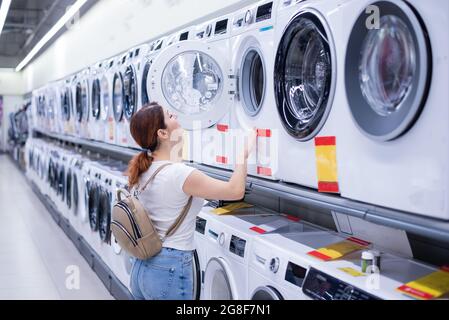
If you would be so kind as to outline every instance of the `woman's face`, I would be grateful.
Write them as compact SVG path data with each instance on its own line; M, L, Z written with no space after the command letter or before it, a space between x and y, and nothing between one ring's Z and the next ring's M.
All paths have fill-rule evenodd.
M164 109L164 120L168 130L171 133L181 128L181 127L177 119L177 116L173 113L168 110L169 109Z

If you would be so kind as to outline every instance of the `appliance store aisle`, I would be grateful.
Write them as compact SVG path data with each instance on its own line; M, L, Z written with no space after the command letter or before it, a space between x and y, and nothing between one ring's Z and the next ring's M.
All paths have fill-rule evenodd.
M0 299L113 299L102 283L86 262L72 243L55 223L46 209L34 193L24 176L18 170L7 156L1 154L0 162Z

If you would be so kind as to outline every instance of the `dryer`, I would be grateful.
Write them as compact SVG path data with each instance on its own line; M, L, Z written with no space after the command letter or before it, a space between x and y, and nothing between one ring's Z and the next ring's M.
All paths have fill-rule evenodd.
M316 145L337 141L338 149L338 135L352 125L350 115L344 107L344 88L341 84L343 74L341 69L345 48L341 45L347 37L343 27L347 22L346 12L342 8L351 8L352 0L327 1L323 0L314 1L283 1L279 4L276 21L274 76L274 84L275 106L282 125L279 130L277 172L276 177L283 181L328 192L339 192L338 182L346 177L336 172L335 165L329 168L331 178L326 177L325 181L318 181L317 161L322 161L316 155Z
M189 40L177 43L164 49L154 61L151 71L151 79L148 84L148 90L153 99L177 115L182 128L197 134L190 137L189 142L190 146L187 158L206 163L215 163L216 157L212 156L214 147L213 141L208 147L202 148L200 134L202 129L211 128L216 131L216 127L224 118L228 119L234 95L228 92L234 91L235 79L230 79L229 38L230 15L213 21L205 27L203 31L197 33L204 37L200 40ZM201 150L210 150L210 161L202 161ZM178 137L180 141L184 133L180 132Z
M237 98L231 112L232 120L231 128L232 134L230 157L234 160L241 147L237 147L246 131L256 128L258 133L255 149L248 160L248 174L274 180L277 169L278 146L278 131L282 126L276 111L274 98L273 83L274 55L274 38L275 34L277 2L265 0L242 9L235 14L233 18L231 37L232 68L238 80Z
M441 108L441 102L449 99L447 84L449 80L449 46L444 31L448 26L449 2L436 0L424 2L412 0L408 1L360 1L353 5L346 22L350 32L346 53L345 80L347 100L346 105L352 116L353 124L343 132L339 147L339 171L346 177L341 186L342 196L367 203L443 220L449 220L449 203L447 195L449 186L448 168L449 156L446 151L449 143L449 133L445 120L449 116L447 108ZM373 5L380 9L379 29L360 29L367 7Z

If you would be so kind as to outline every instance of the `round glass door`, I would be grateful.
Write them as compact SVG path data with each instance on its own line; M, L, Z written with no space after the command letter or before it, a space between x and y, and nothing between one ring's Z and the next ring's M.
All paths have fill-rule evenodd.
M83 121L88 121L89 117L89 101L88 88L88 84L87 80L83 80L81 83L81 95L82 113L82 117Z
M208 263L205 273L204 285L205 295L206 300L231 300L236 299L235 295L233 291L233 286L229 277L228 268L224 264L223 259L216 258L212 258Z
M141 85L142 99L142 106L149 104L150 96L149 98L147 86L148 76L152 64L152 60L149 60L145 62L143 73L142 81Z
M105 190L101 189L99 198L99 230L100 238L103 242L108 243L110 242L110 234L111 212L111 204L110 197L109 193Z
M66 203L68 208L71 209L72 207L72 172L70 168L68 168L65 184L66 190L65 188L66 198Z
M122 120L125 102L125 95L123 82L123 78L121 73L115 73L113 83L113 106L114 118L116 122L120 122Z
M74 206L73 211L76 216L77 214L77 213L79 205L79 195L78 184L78 180L76 172L73 173L72 182L72 188L73 194L72 194Z
M243 103L244 110L248 115L253 116L257 115L261 108L265 94L265 89L266 83L264 62L260 50L257 48L249 48L243 56L242 64L240 70L240 92Z
M251 300L284 300L282 296L279 292L279 291L274 288L270 286L266 286L268 287L261 287L255 290L255 291L252 295Z
M69 88L65 88L62 97L62 112L63 120L68 121L70 120L70 112L71 108L70 103L70 92Z
M100 116L101 110L101 90L100 81L99 79L95 79L92 84L91 100L92 108L92 117L96 120L98 120Z
M82 88L81 83L77 83L75 91L75 102L76 120L79 122L81 122L83 117L83 107Z
M288 26L280 42L276 55L274 80L277 108L284 127L290 135L301 141L307 141L316 136L323 126L331 109L335 87L335 74L334 67L335 62L333 43L326 23L314 12L305 11L298 14Z
M124 101L124 115L127 120L131 119L137 109L138 94L137 89L137 80L135 71L132 66L128 66L125 71L123 78L124 94L125 92Z
M105 121L107 120L109 113L110 104L109 85L108 80L104 75L101 80L101 108L100 115L102 120Z
M88 201L88 205L89 221L91 229L91 230L95 232L98 231L99 225L99 215L100 193L100 187L95 184L96 183L91 183L89 188Z
M354 26L349 39L346 63L345 81L348 100L352 115L358 127L365 135L374 140L383 141L393 140L405 133L414 123L419 115L427 95L430 79L430 46L420 21L413 10L405 3L393 1L379 1L372 4L380 8L379 28L366 29L365 24L366 12L361 13Z

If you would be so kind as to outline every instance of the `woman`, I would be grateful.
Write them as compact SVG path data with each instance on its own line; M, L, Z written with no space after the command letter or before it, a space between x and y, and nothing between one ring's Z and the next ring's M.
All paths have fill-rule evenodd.
M230 180L226 182L214 179L182 163L179 154L178 141L174 141L173 137L182 130L178 122L177 117L156 103L152 103L140 110L131 118L130 128L132 136L144 151L133 158L128 167L129 184L131 188L145 183L158 168L168 163L173 163L163 168L153 181L139 197L145 208L151 212L151 217L160 236L164 236L167 230L174 222L192 195L192 205L184 221L172 236L165 238L162 251L156 256L144 261L136 259L133 265L131 277L131 287L132 293L136 299L167 299L174 300L193 299L193 260L195 220L203 205L205 199L238 200L244 198L247 170L247 158L253 147L256 139L255 130L250 132L248 142L236 164L235 170Z

